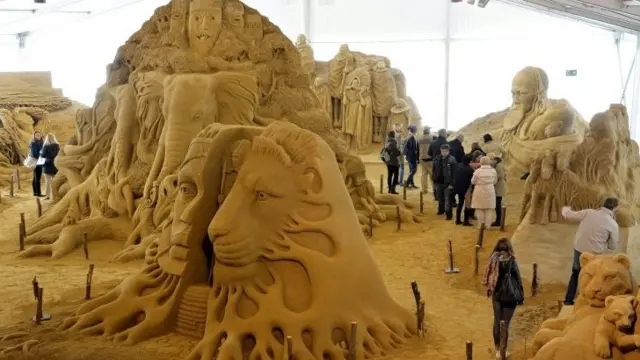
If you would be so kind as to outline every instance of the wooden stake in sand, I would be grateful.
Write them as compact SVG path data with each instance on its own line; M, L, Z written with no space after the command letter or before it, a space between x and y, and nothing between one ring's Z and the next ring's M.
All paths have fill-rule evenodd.
M531 286L531 290L532 296L536 296L537 295L538 287L538 265L537 263L533 263L533 277Z
M286 341L286 349L285 360L294 360L293 353L292 337L291 336L287 336Z
M33 280L32 281L32 286L34 298L35 299L37 300L39 295L39 285L36 277L34 276Z
M380 175L379 192L381 194L383 194L383 190L384 176L383 174Z
M356 355L357 333L358 323L356 322L352 322L351 325L349 349L349 353L348 360L355 360L357 359Z
M41 217L42 215L42 205L39 197L36 197L37 213L38 217Z
M452 241L448 239L448 244L449 264L449 268L445 270L446 275L447 274L455 274L460 272L460 269L454 267L453 252L452 245Z
M562 300L557 300L558 313L559 312L561 312L563 307L563 303L564 304Z
M19 235L19 247L20 251L24 251L24 243L26 236L26 224L25 217L24 213L20 213Z
M369 214L369 236L372 237L373 237L373 215L371 214Z
M42 305L43 299L43 288L38 288L37 306L36 310L35 319L34 318L35 322L36 325L40 325L41 322L43 317Z
M9 195L10 197L14 197L15 196L14 191L14 174L10 175L10 186Z
M504 232L505 230L506 217L507 213L507 209L506 207L502 207L502 214L500 224L500 231Z
M481 247L478 245L476 245L475 248L474 267L474 275L477 276L479 272L479 254Z
M400 208L398 204L396 207L397 226L397 231L400 231L401 229L401 221Z
M91 298L91 291L92 279L94 268L94 264L90 264L86 279L85 296L85 300L90 300Z
M421 191L419 195L420 205L420 213L422 214L424 211L424 193Z
M507 358L506 354L507 346L507 325L506 321L502 320L501 322L500 320L500 346L499 351L500 359L502 360L506 360Z
M466 344L466 360L472 360L473 358L473 344L471 341L467 341Z
M23 251L24 249L24 237L23 224L21 223L19 223L19 251Z
M485 229L485 224L481 222L479 232L478 231L477 247L478 245L481 249L482 248Z
M420 335L424 336L425 334L424 320L425 316L425 307L426 305L424 300L422 300L420 291L419 290L417 282L415 280L411 282L411 286L415 301L416 305L416 310L417 328Z
M418 309L418 315L417 319L418 321L418 335L424 338L426 336L425 317L425 312L426 304L424 300L421 300Z
M19 169L16 169L16 178L17 186L18 190L21 190L21 185L20 174Z
M84 233L83 234L83 248L86 261L87 260L89 259L88 241L88 236L86 232Z

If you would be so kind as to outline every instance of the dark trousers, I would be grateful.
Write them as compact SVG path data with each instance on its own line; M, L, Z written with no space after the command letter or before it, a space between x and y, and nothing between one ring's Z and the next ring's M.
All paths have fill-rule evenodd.
M42 170L42 166L38 165L40 166L35 166L33 173L33 177L32 184L33 192L34 196L41 195L41 184Z
M447 218L452 218L451 193L452 191L447 184L434 184L435 189L438 202L438 214L446 213Z
M465 204L464 198L465 200L466 191L459 191L459 190L454 193L457 195L458 199L456 211L456 222L461 222L461 216L463 208L465 206L464 202ZM469 221L469 217L471 212L470 209L466 208L464 210L464 223L468 223Z
M407 161L407 162L409 166L409 172L405 185L410 186L415 186L414 179L417 169L417 161Z
M388 189L389 193L395 192L395 188L398 183L399 174L400 168L399 166L389 165L387 165L387 169L388 173L387 180Z
M505 320L507 328L507 337L506 341L508 341L509 325L515 311L515 304L506 304L501 302L494 299L493 304L494 317L493 332L494 344L496 345L496 349L498 349L500 342L500 322Z
M494 223L498 225L501 224L502 216L502 198L503 197L500 196L496 197L496 209L495 207L496 215L496 219Z
M574 249L574 256L571 275L568 286L567 291L565 298L565 304L573 304L577 291L579 275L581 269L579 260L582 253Z

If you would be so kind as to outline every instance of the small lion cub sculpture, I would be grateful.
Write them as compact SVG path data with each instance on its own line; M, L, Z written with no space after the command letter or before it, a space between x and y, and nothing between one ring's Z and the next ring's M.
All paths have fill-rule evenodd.
M634 335L633 330L636 319L636 308L638 304L638 299L632 295L612 295L605 298L605 310L602 315L596 328L594 342L596 355L602 358L611 358L611 345L621 348L631 348L640 347L640 335Z

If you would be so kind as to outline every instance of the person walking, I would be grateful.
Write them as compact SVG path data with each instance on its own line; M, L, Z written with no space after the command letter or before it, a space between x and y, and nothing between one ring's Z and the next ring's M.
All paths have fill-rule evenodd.
M507 191L507 172L504 165L502 161L502 155L498 153L499 154L490 153L489 157L496 171L497 177L497 181L495 185L496 199L496 205L495 210L496 216L495 221L490 225L493 227L498 227L501 225L502 219L503 214L502 213L503 204Z
M485 156L480 159L480 168L476 169L473 175L471 182L475 185L472 197L472 206L475 210L475 215L478 220L477 225L479 229L484 224L486 229L491 225L491 211L495 209L496 202L495 187L497 180L497 174L495 169L491 166L491 162L488 157Z
M465 154L464 146L463 146L462 142L464 141L464 137L463 134L458 134L453 140L449 141L450 151L451 155L455 158L458 163L462 163L462 159Z
M471 159L471 155L467 154L462 159L462 163L455 169L454 186L454 191L458 198L456 213L456 224L459 225L469 226L473 225L469 222L471 214L470 202L466 200L467 194L470 190L472 176L473 178L474 170L470 165ZM461 222L461 214L464 206L464 220Z
M454 190L456 162L449 152L449 145L445 144L441 145L440 155L436 156L433 162L433 167L432 171L433 175L434 186L438 203L438 210L437 215L446 214L446 220L452 220L452 207L451 203L453 188Z
M414 177L417 171L417 168L419 156L418 150L418 144L415 135L417 129L415 125L409 125L408 130L409 134L405 141L403 149L403 154L409 167L409 173L406 181L405 186L411 189L418 189L414 182Z
M42 138L42 133L39 131L35 131L29 145L29 156L33 158L37 159L36 164L33 169L33 176L32 183L33 195L37 197L42 197L41 188L42 166L40 159L40 153L42 149L44 142Z
M437 136L431 143L428 150L427 155L432 159L434 159L441 154L441 146L447 144L448 144L447 139L447 133L446 129L439 129L437 135ZM437 192L434 184L433 194L435 201L438 201ZM434 181L432 175L432 182ZM432 168L433 170L433 163Z
M429 190L429 183L433 188L432 165L432 158L429 154L429 149L431 144L434 140L434 138L431 134L430 127L426 126L423 131L423 135L418 141L419 155L422 172L421 178L422 192L426 194Z
M570 207L566 206L562 208L562 216L568 220L580 223L574 239L574 253L571 277L569 281L564 303L566 305L573 305L577 290L579 276L581 268L580 263L580 257L582 253L586 252L594 254L602 254L608 251L614 251L618 248L619 242L619 227L615 219L614 212L618 206L618 199L611 197L605 200L602 207L598 209L587 209L579 211L573 211Z
M507 329L505 343L508 341L509 326L512 318L518 305L522 305L524 301L524 295L522 279L511 242L506 238L502 238L497 241L495 246L485 269L482 283L486 288L487 297L492 298L494 316L493 331L493 337L496 353L496 358L500 360L500 322L505 321ZM510 355L507 351L507 357Z
M381 156L387 167L388 176L387 176L388 194L399 194L396 191L396 187L398 183L398 179L400 167L400 157L402 156L396 140L396 135L394 131L390 131L388 134L385 146L381 152Z
M45 177L45 200L49 200L51 195L52 189L52 185L53 177L57 174L58 170L55 165L54 161L58 154L60 150L60 146L53 133L48 133L45 138L41 152L40 157L45 159L44 163L42 166Z

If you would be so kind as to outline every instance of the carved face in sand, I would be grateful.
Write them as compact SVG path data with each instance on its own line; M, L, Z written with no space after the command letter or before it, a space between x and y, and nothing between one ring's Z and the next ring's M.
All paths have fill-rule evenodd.
M623 295L632 293L634 285L630 272L631 263L629 258L625 254L609 255L595 255L588 253L583 253L580 258L580 265L582 269L580 273L578 283L579 297L588 302L591 307L604 307L607 296L614 295Z
M533 112L539 115L546 110L544 107L546 99L546 94L548 83L547 76L542 69L528 67L517 73L512 82L512 97L513 103L508 113L505 118L505 129L510 130L518 126L527 115Z
M209 53L215 44L220 34L222 27L222 8L214 5L216 2L212 0L191 0L188 25L188 35L190 48L200 55L205 55Z
M244 12L245 12L244 6L241 2L237 1L229 1L226 5L224 11L226 17L232 30L237 33L243 33L245 26Z
M186 21L186 16L188 12L189 8L189 0L175 0L172 2L171 15L171 23L170 27L172 33L183 33L185 29Z

